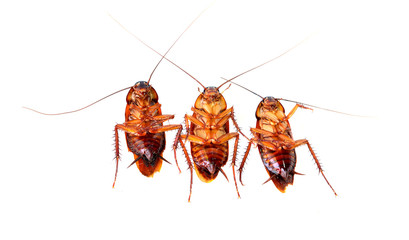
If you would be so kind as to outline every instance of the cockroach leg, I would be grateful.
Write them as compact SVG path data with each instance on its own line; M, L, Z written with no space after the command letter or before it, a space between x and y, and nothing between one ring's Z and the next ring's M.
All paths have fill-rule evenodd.
M196 125L199 126L203 128L205 127L205 124L197 119L191 116L187 115L185 115L186 118Z
M304 144L306 144L307 145L310 152L314 159L320 172L327 183L332 190L336 197L337 195L337 194L334 189L329 182L326 177L321 166L317 157L310 144L308 140L304 139L300 139L302 140L296 140L292 148L290 149L293 149Z
M189 115L185 114L184 119L185 119L186 135L184 138L184 142L186 143L187 141L188 135L189 137L190 130L190 126L188 116Z
M120 157L119 146L119 142L118 129L120 129L126 132L130 133L134 133L134 131L130 128L127 127L123 124L117 124L115 127L114 131L115 133L115 151L116 167L114 181L112 187L113 189L115 186L116 180L117 178L118 168ZM136 159L131 165L137 161ZM140 121L138 118L137 120ZM134 121L135 123L136 121L136 120ZM139 161L139 158L138 159Z
M193 175L193 165L191 161L187 151L185 145L182 140L183 134L178 140L180 143L182 147L182 149L185 155L187 163L188 163L188 167L190 171L190 191L188 199L188 202L190 202L191 197L192 193Z
M251 140L243 133L238 125L238 124L235 119L234 115L234 111L232 106L229 110L231 111L231 119L235 127L239 133L243 136L249 141Z
M256 134L261 134L265 137L277 136L275 135L278 135L269 131L257 128L251 128L250 130L253 135L256 136Z
M179 172L180 174L181 172L181 171L179 167L176 154L178 142L179 137L180 138L182 130L183 130L183 126L182 125L178 125L181 127L178 130L177 135L176 133L175 139L173 144L173 148L175 161L177 165Z
M115 144L115 154L116 164L116 168L114 180L112 187L113 189L115 186L115 184L117 176L119 161L120 157L119 144L118 129L116 125L115 128L114 132Z
M284 120L287 120L292 117L292 116L298 108L299 107L305 109L307 109L313 111L313 109L308 107L303 106L305 105L299 104L297 103L290 112L289 112Z
M236 163L237 151L239 139L239 134L237 134L234 146L233 154L232 165L233 176L236 189L237 195L238 193L238 198L241 198L239 192L236 179L235 170Z
M244 155L243 158L243 159L238 170L239 172L239 179L240 183L244 186L243 182L242 181L242 172L244 168L245 163L249 154L252 143L253 137L249 142Z

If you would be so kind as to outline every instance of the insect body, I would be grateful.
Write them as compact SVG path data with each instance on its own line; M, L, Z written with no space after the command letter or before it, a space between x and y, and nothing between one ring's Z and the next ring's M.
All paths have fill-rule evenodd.
M244 165L249 153L252 143L257 144L263 164L269 175L267 182L272 180L279 191L284 192L287 186L293 184L294 176L297 172L295 171L296 161L296 157L295 148L301 145L307 145L317 165L320 172L336 196L337 194L330 184L324 174L321 166L310 144L307 139L294 140L292 136L290 125L288 121L299 107L309 109L311 109L297 103L287 116L283 107L279 100L272 97L265 97L259 104L256 111L256 128L251 128L250 130L254 136L249 143L239 169L239 179L242 184L242 174Z
M162 115L161 110L161 106L158 101L158 96L154 88L144 81L139 81L129 91L126 99L127 103L125 114L125 123L115 125L115 142L116 166L115 179L113 185L115 185L118 170L119 154L119 146L118 129L125 131L128 150L133 153L135 160L129 165L135 164L143 175L150 177L161 169L162 161L166 161L163 157L163 152L165 148L165 131L178 130L177 136L181 134L182 129L182 125L167 125L163 126L163 122L174 118L174 115ZM175 152L177 143L175 140L174 147Z
M189 201L191 196L193 179L193 167L201 181L206 182L210 182L214 180L220 171L227 178L222 168L227 163L229 151L228 141L234 138L235 140L233 151L232 163L233 175L237 193L240 198L235 176L235 164L239 138L239 132L229 132L229 119L231 119L237 130L240 131L236 121L235 122L233 107L227 109L227 105L225 99L219 91L220 87L207 87L198 97L192 110L193 115L185 115L186 129L187 134L180 136L179 141L181 144L187 160L191 174ZM182 140L190 141L191 153L193 160L193 165L186 150L185 144Z

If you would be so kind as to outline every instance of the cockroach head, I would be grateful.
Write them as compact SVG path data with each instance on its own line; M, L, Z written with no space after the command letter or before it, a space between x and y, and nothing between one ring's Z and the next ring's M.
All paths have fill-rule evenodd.
M217 87L208 87L204 89L204 90L198 97L196 100L195 104L195 108L200 109L202 109L208 113L213 114L218 114L226 109L226 102L223 96L219 91Z
M145 100L151 101L149 100L157 101L158 97L156 91L145 81L139 81L131 88L128 94L127 99L128 102L134 102L147 101Z
M256 111L256 118L264 117L267 114L276 114L278 111L284 113L284 109L278 99L269 96L264 98L263 99L259 104Z
M133 87L134 93L140 96L144 96L150 91L151 87L146 81L140 81L136 83L135 84Z
M265 108L268 108L275 109L279 106L281 105L277 99L273 97L269 96L264 98L263 97L262 103Z
M220 93L217 87L211 86L212 87L208 87L203 90L202 95L205 97L203 98L210 99L217 98L220 94Z

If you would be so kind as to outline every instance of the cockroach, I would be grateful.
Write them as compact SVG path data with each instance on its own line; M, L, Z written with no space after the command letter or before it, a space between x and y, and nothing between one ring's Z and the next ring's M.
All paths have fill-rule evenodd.
M284 193L287 186L293 184L295 174L300 174L295 171L297 157L296 159L295 148L306 144L317 166L319 171L335 195L338 195L327 179L324 173L320 163L311 145L307 139L294 140L293 138L289 120L298 108L312 109L301 103L297 103L286 116L283 106L280 101L285 99L270 97L262 97L258 94L263 99L258 105L255 115L256 119L256 128L249 128L253 136L249 142L238 171L239 171L239 179L242 185L242 175L245 163L253 143L257 145L264 166L270 177L263 183L266 183L271 180L279 191Z
M158 95L153 87L148 84L150 82L140 81L133 86L128 93L126 99L127 104L125 112L125 123L115 125L115 150L116 168L113 188L115 185L118 169L118 165L120 157L118 130L121 130L125 132L128 150L134 154L134 161L128 167L135 164L143 175L149 177L153 177L154 173L160 171L162 164L162 160L167 161L163 158L163 154L165 147L165 131L178 130L177 134L180 134L182 130L182 125L163 125L163 122L174 118L174 115L162 115L161 110L161 106L158 101ZM173 150L176 150L175 145Z
M298 108L313 110L315 108L342 114L353 116L358 116L351 114L345 113L298 102L282 98L276 98L269 96L264 98L258 94L230 80L231 83L240 87L256 95L262 99L257 108L255 113L256 119L256 127L249 130L253 135L249 142L238 170L239 174L239 181L243 186L242 175L245 163L249 154L252 143L257 145L263 164L270 177L262 184L264 184L271 180L279 191L284 193L287 186L293 184L295 174L300 174L295 171L296 163L296 155L295 148L306 144L317 166L319 171L328 185L337 197L337 194L329 182L324 173L321 165L311 145L307 139L294 140L290 125L289 120L294 114ZM297 103L286 116L284 108L280 101L285 101Z
M128 167L135 164L139 170L144 176L153 177L154 173L160 171L163 161L169 163L163 156L166 144L165 132L178 129L173 146L176 164L180 173L180 169L176 157L176 151L178 140L183 128L181 124L164 125L163 123L174 118L174 115L162 115L161 106L158 101L158 95L155 89L149 84L154 72L165 57L179 39L190 27L210 6L199 14L181 34L170 47L165 54L161 55L129 31L115 19L110 15L108 15L123 28L162 57L151 73L148 81L138 81L135 85L120 90L106 96L82 108L71 111L59 113L43 113L33 109L25 107L25 108L44 115L61 115L80 111L93 105L119 92L129 89L126 99L125 122L121 124L116 124L114 130L116 167L114 180L112 187L114 187L116 182L120 157L118 129L124 131L127 143L128 150L134 154L134 160Z
M198 81L197 81L204 89L197 98L194 105L191 109L194 113L191 115L185 115L186 132L187 133L179 136L179 141L183 149L190 171L191 176L190 181L190 191L188 201L191 199L193 180L193 167L200 180L207 183L214 180L220 171L227 179L227 176L222 168L228 161L229 149L228 140L235 139L231 166L233 171L233 176L237 194L240 199L240 196L236 181L235 170L236 159L239 139L239 132L244 136L239 127L234 117L234 111L233 107L227 109L226 101L219 89L223 84L218 87L205 87ZM238 132L229 132L229 119L231 120ZM186 149L185 142L190 141L190 147L193 164Z

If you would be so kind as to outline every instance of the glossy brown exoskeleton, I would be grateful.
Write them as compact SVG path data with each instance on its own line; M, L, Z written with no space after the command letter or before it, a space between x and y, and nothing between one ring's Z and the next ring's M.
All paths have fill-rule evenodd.
M125 123L115 125L115 142L116 166L115 179L113 185L114 187L118 170L119 154L119 146L118 131L119 129L125 132L127 144L129 151L133 153L135 160L131 163L136 165L142 174L148 177L152 177L154 173L160 171L164 159L163 154L165 147L165 131L178 130L178 136L182 130L182 125L163 125L163 122L174 118L174 115L162 115L161 110L161 106L158 101L158 95L153 87L143 80L135 84L129 91L126 98L127 104L125 112ZM175 140L174 147L175 152L177 143Z
M232 163L233 175L237 193L240 198L235 176L235 166L239 137L239 132L229 132L229 119L231 119L237 130L240 131L233 114L233 107L227 109L227 105L225 99L219 91L220 87L207 87L198 97L194 105L191 109L194 114L185 116L186 127L187 135L181 135L179 141L181 144L187 160L191 174L189 201L191 197L193 178L193 167L201 181L206 182L210 182L214 180L220 171L227 179L227 177L222 168L228 161L229 150L228 141L234 138L235 140L233 151ZM191 155L193 159L193 165L186 149L183 140L190 141Z
M249 153L252 143L257 144L260 153L261 159L269 175L268 181L271 179L279 191L284 192L287 186L293 184L295 171L296 163L296 158L295 147L306 144L314 159L320 172L336 196L337 195L325 176L317 157L312 148L308 140L304 139L298 140L294 140L292 134L289 122L288 121L299 107L309 109L301 104L297 103L287 116L283 107L279 100L272 97L265 97L259 104L256 111L256 128L251 128L250 130L254 136L249 143L239 169L239 179L242 184L242 173L244 165Z

